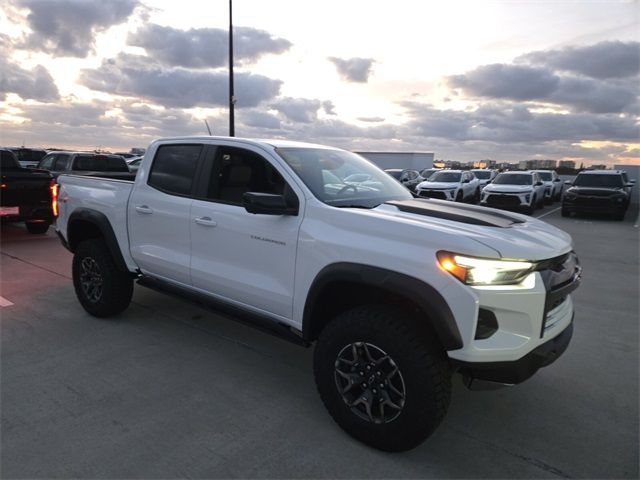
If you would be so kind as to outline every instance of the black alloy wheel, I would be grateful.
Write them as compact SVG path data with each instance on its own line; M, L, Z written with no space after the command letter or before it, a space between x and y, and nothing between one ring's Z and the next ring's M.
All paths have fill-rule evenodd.
M353 413L364 420L377 424L393 422L401 413L405 403L406 391L405 384L401 373L393 359L382 349L370 343L362 342L356 342L346 346L339 352L335 364L335 378L336 386L343 400L350 408Z
M87 300L92 303L98 303L102 297L103 278L100 268L96 261L90 257L84 257L80 263L80 284Z

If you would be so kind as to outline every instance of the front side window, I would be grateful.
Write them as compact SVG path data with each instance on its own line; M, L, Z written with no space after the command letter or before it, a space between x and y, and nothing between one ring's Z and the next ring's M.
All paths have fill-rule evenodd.
M152 166L148 181L148 185L170 194L187 195L191 194L194 179L199 158L203 148L201 144L195 145L163 145L158 148Z
M56 155L54 154L49 154L39 163L38 168L47 170L51 170L53 165L54 159L55 161Z
M538 172L538 175L542 180L547 181L551 181L553 180L551 172Z
M277 152L293 170L319 200L329 205L339 207L350 207L373 208L382 203L392 200L408 200L413 198L409 191L391 176L392 172L385 172L360 156L350 152L339 150L319 148L277 148ZM355 174L368 175L368 180L358 183L349 182L344 180Z
M236 205L243 205L243 193L250 192L283 195L285 191L285 181L278 171L265 159L259 155L251 151L239 148L227 147L222 147L218 149L207 193L207 198L213 200Z
M52 170L57 171L65 171L67 168L69 161L69 155L62 154L58 154L53 166Z

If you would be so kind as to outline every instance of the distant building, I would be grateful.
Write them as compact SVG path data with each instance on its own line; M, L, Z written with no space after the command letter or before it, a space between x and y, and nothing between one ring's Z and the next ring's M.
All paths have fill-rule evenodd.
M434 153L430 152L355 152L372 162L382 169L386 169L395 168L420 170L433 167L434 159Z
M487 160L482 160L474 162L473 163L473 168L484 169L490 168L491 169L496 168L497 163L495 160L485 159Z
M554 169L558 166L556 160L546 159L533 159L529 160L524 160L519 162L519 169L524 170L549 169Z
M560 160L558 166L561 168L575 169L576 167L575 161L569 160Z

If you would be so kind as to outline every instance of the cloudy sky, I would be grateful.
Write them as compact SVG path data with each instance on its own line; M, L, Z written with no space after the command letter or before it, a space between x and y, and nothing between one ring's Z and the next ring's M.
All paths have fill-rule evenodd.
M434 151L437 158L468 161L490 158L506 162L535 158L572 159L580 163L640 163L640 3L636 1L573 1L263 0L234 0L236 135L257 138L285 138L327 144L354 150L397 151ZM216 135L228 134L228 0L3 0L0 4L0 145L14 145L125 149L142 146L157 137L206 134L205 118Z

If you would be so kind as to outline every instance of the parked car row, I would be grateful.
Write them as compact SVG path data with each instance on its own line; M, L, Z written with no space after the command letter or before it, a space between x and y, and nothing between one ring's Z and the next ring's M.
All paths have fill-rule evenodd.
M464 170L442 169L426 169L419 172L412 170L391 169L386 171L421 198L432 198L457 202L468 202L492 207L519 210L531 214L538 208L542 208L545 201L550 203L561 199L563 183L555 171L519 171L499 173L493 170L485 169ZM414 187L416 180L420 180Z

